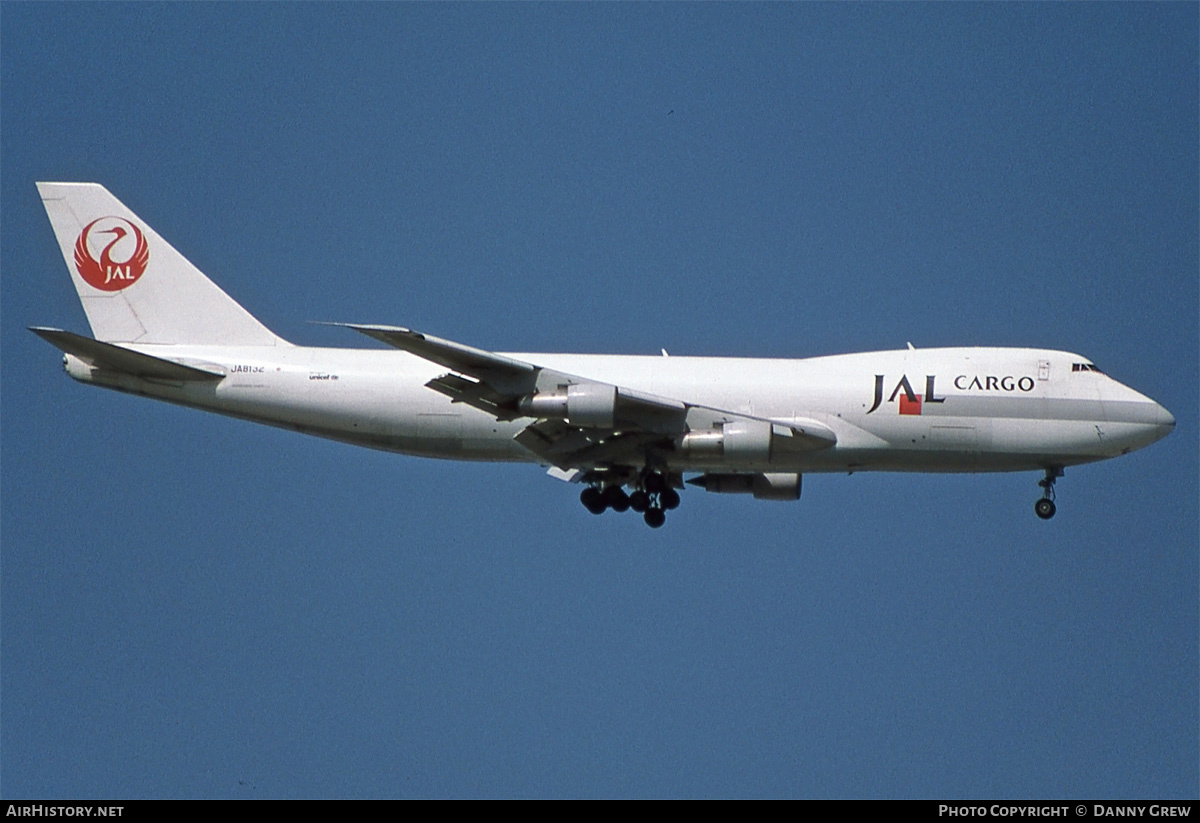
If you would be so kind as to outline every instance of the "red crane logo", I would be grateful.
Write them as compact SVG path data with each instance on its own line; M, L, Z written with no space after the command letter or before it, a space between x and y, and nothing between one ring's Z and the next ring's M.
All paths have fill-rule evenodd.
M145 271L149 260L149 248L143 232L130 221L116 217L102 217L89 223L80 234L75 245L75 262L78 273L90 285L99 290L113 292L126 288L138 280ZM93 237L107 234L115 236L103 246L98 259L93 255L91 243Z

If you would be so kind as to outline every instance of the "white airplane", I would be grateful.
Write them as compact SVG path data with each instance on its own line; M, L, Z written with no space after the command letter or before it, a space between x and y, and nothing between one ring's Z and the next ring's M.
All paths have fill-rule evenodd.
M580 499L590 512L636 510L654 528L679 504L684 481L716 493L746 493L768 500L798 500L804 472L907 471L940 472L1043 471L1035 513L1045 520L1055 515L1054 484L1065 467L1123 455L1167 436L1176 421L1164 407L1102 373L1089 359L1061 351L991 348L912 349L798 359L491 353L396 326L340 324L391 346L383 350L312 348L293 345L268 330L103 187L92 183L38 183L40 194L95 339L45 326L30 329L64 352L64 369L78 381L377 449L436 458L540 463L556 477L584 484Z

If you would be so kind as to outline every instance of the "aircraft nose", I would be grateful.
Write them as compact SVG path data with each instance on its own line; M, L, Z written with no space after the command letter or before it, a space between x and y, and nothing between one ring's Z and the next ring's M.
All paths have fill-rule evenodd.
M1174 429L1176 422L1174 417L1166 408L1155 402L1155 424L1162 429L1162 436L1164 436Z
M1176 422L1174 416L1164 407L1149 397L1113 381L1110 385L1113 393L1105 404L1105 412L1110 428L1110 445L1121 447L1119 453L1123 454L1133 450L1143 448L1165 437L1173 431Z
M1174 416L1162 405L1152 400L1147 399L1148 407L1143 413L1145 430L1149 438L1146 443L1155 442L1165 437L1173 431L1176 422Z

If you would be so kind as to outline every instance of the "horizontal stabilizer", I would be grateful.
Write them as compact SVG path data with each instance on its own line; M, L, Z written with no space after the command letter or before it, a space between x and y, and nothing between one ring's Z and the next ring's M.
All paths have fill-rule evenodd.
M121 372L142 378L178 381L219 381L226 375L219 371L188 365L138 352L118 345L103 342L62 330L42 327L31 327L30 330L61 350L80 359L95 367Z

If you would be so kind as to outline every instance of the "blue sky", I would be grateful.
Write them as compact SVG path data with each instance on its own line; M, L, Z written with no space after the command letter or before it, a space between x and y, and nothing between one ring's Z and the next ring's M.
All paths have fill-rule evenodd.
M1193 4L6 4L0 7L0 311L2 428L0 494L0 791L6 797L406 797L421 796L1194 797L1198 790L1198 227L1197 5ZM74 385L29 324L88 330L33 184L37 180L100 181L273 330L298 344L372 345L309 320L396 323L490 349L797 357L917 345L1032 345L1079 352L1174 412L1178 428L1165 442L1115 461L1068 470L1051 523L1033 517L1037 476L808 475L800 503L769 503L691 490L660 532L629 516L589 516L572 489L531 466L459 465L377 453Z

